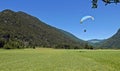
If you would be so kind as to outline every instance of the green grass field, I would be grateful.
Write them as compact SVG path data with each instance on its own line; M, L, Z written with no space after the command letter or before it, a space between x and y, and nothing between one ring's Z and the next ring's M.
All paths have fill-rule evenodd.
M120 50L71 50L53 49L48 49L41 48L39 49L20 49L8 50L0 49L0 71L120 71Z

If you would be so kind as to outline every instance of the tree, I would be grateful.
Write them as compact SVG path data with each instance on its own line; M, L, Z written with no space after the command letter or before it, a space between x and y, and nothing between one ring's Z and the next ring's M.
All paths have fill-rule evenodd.
M84 48L87 49L93 49L93 47L94 46L88 45L88 43L86 43Z
M102 0L105 4L105 6L112 3L116 3L114 4L120 3L120 0ZM92 8L97 8L98 4L97 5L98 1L99 0L92 0Z

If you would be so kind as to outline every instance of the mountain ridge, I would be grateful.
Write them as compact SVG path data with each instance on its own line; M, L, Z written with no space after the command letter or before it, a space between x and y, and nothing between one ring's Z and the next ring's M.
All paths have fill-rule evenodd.
M83 48L86 43L86 42L78 38L72 34L63 30L57 28L49 25L43 22L37 18L21 11L15 12L11 10L7 9L0 12L0 48L11 48L9 47L10 45L12 49L13 48L16 48L14 47L20 48L30 46L34 46L47 47L64 48ZM15 47L12 46L13 44Z
M118 29L118 31L112 36L104 41L100 46L100 47L105 48L112 48L116 49L120 48L120 29Z
M98 43L106 39L90 39L92 40L87 40L87 42L94 43Z

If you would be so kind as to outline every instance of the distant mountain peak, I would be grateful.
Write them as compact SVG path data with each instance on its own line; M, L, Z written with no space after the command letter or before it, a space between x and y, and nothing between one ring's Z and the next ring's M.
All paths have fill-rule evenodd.
M22 11L18 11L17 13L24 14L24 15L28 15L28 14Z
M15 13L15 12L9 9L6 9L1 12L3 13Z
M104 40L105 39L90 39L92 40L88 40L88 42L93 43L98 43Z

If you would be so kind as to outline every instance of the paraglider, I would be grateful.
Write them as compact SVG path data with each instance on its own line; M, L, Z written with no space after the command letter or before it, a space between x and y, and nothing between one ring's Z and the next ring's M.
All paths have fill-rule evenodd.
M90 19L94 20L94 17L92 16L86 16L82 17L82 19L80 21L80 23L83 23L85 20Z
M94 17L92 16L85 16L81 18L80 23L82 24L85 20L89 19L94 20ZM88 30L84 29L84 33L85 32Z

